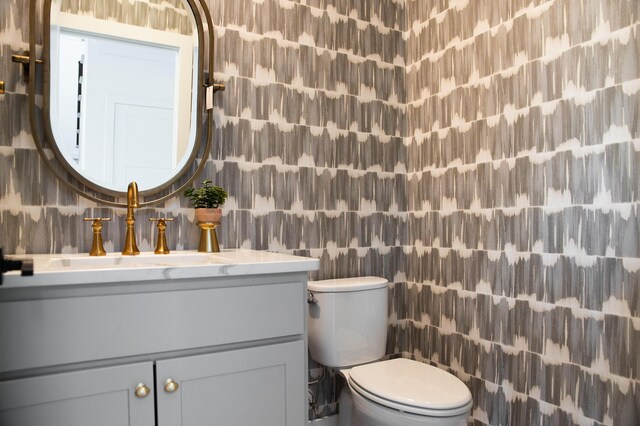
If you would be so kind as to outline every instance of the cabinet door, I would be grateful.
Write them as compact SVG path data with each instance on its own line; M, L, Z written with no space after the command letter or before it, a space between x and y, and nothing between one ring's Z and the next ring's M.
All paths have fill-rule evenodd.
M158 398L158 426L165 426L230 426L298 426L306 424L306 387L304 365L305 353L303 341L294 342L162 361L157 362ZM175 392L168 392L162 388L168 379L174 380L179 386Z
M127 425L154 426L153 369L152 362L143 363L57 374L0 382L0 426L123 426ZM140 383L145 383L150 389L150 394L142 398L135 396L135 388Z

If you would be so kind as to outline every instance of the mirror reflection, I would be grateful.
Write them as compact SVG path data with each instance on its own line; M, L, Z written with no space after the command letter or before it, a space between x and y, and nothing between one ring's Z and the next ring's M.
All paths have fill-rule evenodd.
M59 151L67 162L87 180L110 190L125 191L129 182L137 181L141 191L157 187L171 180L182 168L195 147L197 62L198 37L193 14L185 0L145 0L114 2L54 0L51 8L49 116L51 130Z

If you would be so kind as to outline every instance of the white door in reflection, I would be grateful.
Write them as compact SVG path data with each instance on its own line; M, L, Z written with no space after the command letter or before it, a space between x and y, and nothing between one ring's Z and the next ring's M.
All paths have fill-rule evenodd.
M66 50L62 43L70 43L78 51L78 44L84 44L84 52L81 59L83 76L80 80L78 110L73 116L59 117L60 123L77 123L78 129L77 151L78 165L92 179L110 187L124 187L133 180L137 181L141 190L152 188L154 183L171 174L176 164L177 117L175 113L177 50L171 47L140 43L99 36L69 32L60 38L61 50ZM73 78L73 73L66 74L63 70L59 75L61 88L70 84L62 84L62 80ZM72 112L70 107L59 106L59 114ZM77 62L61 66L61 70L77 67ZM70 140L64 146L73 146Z
M149 188L153 186L153 182L160 182L166 179L172 172L175 162L175 156L172 132L173 114L173 108L162 108L157 105L146 105L141 102L113 103L113 115L109 112L114 121L113 126L113 183L120 187L127 186L129 182L136 181L141 188Z

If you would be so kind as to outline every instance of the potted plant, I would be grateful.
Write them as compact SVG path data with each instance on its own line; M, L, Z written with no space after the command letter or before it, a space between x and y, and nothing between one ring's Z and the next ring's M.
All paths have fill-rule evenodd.
M207 179L202 182L202 186L198 188L193 187L186 189L184 193L185 197L189 198L195 210L196 220L199 223L211 222L212 223L219 223L222 213L221 207L225 202L228 197L228 193L222 188L218 186L212 186L212 181Z

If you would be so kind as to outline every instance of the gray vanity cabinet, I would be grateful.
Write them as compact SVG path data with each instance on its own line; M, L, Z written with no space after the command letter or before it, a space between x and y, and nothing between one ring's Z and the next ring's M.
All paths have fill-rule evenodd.
M304 368L305 347L302 341L168 360L157 362L156 371L159 389L170 379L179 384L177 391L168 392L163 389L158 390L158 426L182 425L187 426L218 425L251 426L257 425L266 426L301 425L305 423L304 413L300 408L305 406L305 392L300 392L300 373Z
M306 421L300 407L305 407L304 395L299 388L299 373L304 367L304 342L287 343L195 356L156 361L156 386L154 390L153 362L78 371L0 382L0 426L155 426L154 396L157 400L158 426L200 426L209 424L243 426L265 426L300 425ZM149 386L149 394L142 397L136 396L136 387L141 384Z
M153 386L153 366L151 362L140 363L54 374L0 382L0 426L135 426L154 426L154 402L152 393L144 398L136 397L134 390L140 381Z
M186 279L142 284L134 283L70 290L59 288L54 291L0 292L0 349L0 426L118 426L122 425L197 426L204 425L265 426L302 425L306 420L306 340L305 335L306 273L208 279ZM139 382L149 387L149 395L135 395Z

